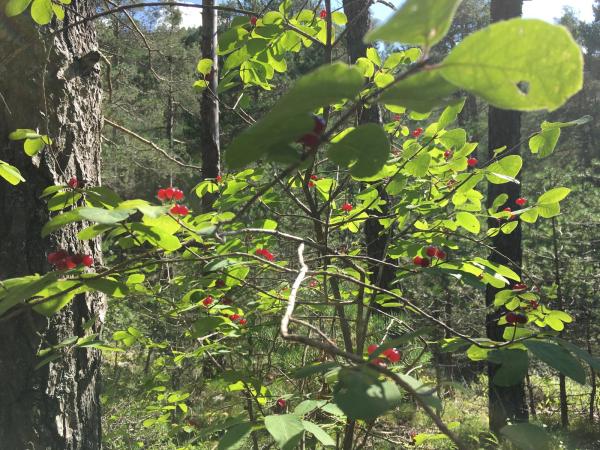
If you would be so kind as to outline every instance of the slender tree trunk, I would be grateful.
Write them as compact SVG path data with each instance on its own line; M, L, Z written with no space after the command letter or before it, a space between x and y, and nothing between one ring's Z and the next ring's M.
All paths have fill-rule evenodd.
M219 72L218 59L217 18L217 10L210 7L216 4L216 0L203 0L202 4L207 7L202 9L202 37L201 48L202 58L207 58L213 61L212 71L208 76L208 86L203 92L201 100L201 134L203 178L215 178L220 175L220 137L218 92L218 76ZM210 210L216 198L216 195L208 194L203 198L203 205L205 209Z
M556 224L556 218L552 217L552 233L554 265L554 273L555 283L557 286L557 305L559 310L562 310L564 306L560 273L560 264L558 240L558 234ZM566 388L566 380L564 374L559 373L559 391L561 420L561 426L568 429L569 421L568 402Z
M509 422L528 421L528 413L525 398L524 382L508 387L497 386L491 381L499 367L494 364L488 363L489 413L489 422L490 430L496 434ZM520 112L501 110L490 106L488 116L489 150L489 157L493 158L493 150L503 146L515 149L512 154L519 154L521 150L517 147L521 137L521 116ZM497 253L493 252L490 258L492 262L510 266L519 273L522 261L522 247L521 224L509 236L501 232L493 238L493 246ZM492 22L518 17L522 15L522 0L491 0L491 18ZM508 194L508 205L512 206L521 193L520 184L510 183L497 185L489 183L488 187L487 206L491 207L493 200L502 193ZM503 327L497 325L498 312L487 316L487 337L495 341L503 341ZM486 291L486 306L492 307L497 289L488 284ZM496 219L490 219L489 227L498 227Z
M591 367L591 389L589 401L589 421L592 425L595 421L595 408L596 402L597 384L597 380L596 371ZM587 323L586 333L587 349L590 354L592 354L591 335L592 313L590 312Z
M100 180L100 163L101 99L99 65L89 65L84 71L80 58L96 61L97 36L91 23L72 28L51 38L44 37L50 31L91 13L95 5L85 0L76 0L69 6L65 21L38 29L27 12L12 20L0 13L0 61L12 55L10 63L0 67L0 91L5 98L8 107L0 106L0 158L18 166L27 181L15 187L0 182L0 268L0 280L52 270L46 262L46 253L60 247L73 252L92 253L97 265L100 261L100 246L98 241L80 242L75 238L79 225L71 225L45 239L41 239L41 228L50 217L40 195L46 186L64 183L74 175L85 185L98 185ZM29 311L0 323L0 449L28 449L93 450L101 448L99 389L100 354L97 350L80 348L64 352L63 357L36 370L38 351L72 336L99 331L105 308L102 296L94 295L78 295L71 304L49 319ZM53 138L54 144L32 159L24 155L21 143L8 142L7 136L15 128L36 128ZM83 324L94 317L97 321L90 331L83 331ZM4 9L7 0L0 0L0 11ZM33 45L21 53L22 46Z

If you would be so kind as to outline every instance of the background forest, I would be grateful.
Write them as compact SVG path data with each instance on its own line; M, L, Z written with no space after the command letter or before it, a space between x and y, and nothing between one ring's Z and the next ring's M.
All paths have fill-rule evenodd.
M102 444L104 449L295 449L337 448L344 449L457 448L421 405L407 395L395 408L384 408L378 419L349 421L347 410L330 401L335 365L312 371L310 363L328 365L332 359L322 349L296 345L280 338L280 320L299 268L297 242L250 232L230 252L246 252L268 261L264 269L250 272L243 266L209 263L201 267L176 258L153 263L143 275L127 271L119 286L97 286L98 291L110 293L103 327L93 345L102 352L100 389ZM203 28L181 28L181 10L175 6L120 11L95 21L102 92L101 183L124 199L140 199L156 203L158 189L175 186L185 193L185 204L194 211L225 217L253 196L245 190L281 173L281 165L252 162L247 172L234 172L224 163L217 177L202 175L206 136L206 119L201 104L211 72L200 68ZM569 314L554 328L555 333L592 355L600 355L600 96L600 0L595 0L595 21L586 24L567 8L560 20L584 51L584 88L557 110L522 113L520 147L528 149L542 122L568 122L591 115L578 126L564 128L552 155L544 158L523 149L520 199L535 199L559 185L572 189L555 216L522 225L522 272L527 278L527 288L544 300L544 305ZM575 382L568 368L561 374L545 360L530 358L524 369L524 399L530 421L548 432L541 437L528 429L504 442L489 431L487 352L461 346L449 332L388 297L373 293L373 312L357 349L367 357L388 340L394 339L392 353L382 353L390 365L420 381L412 387L425 398L436 398L430 406L468 448L600 449L600 400L597 394L598 359L584 365L586 384ZM452 329L469 336L485 336L489 310L481 274L460 279L440 270L420 271L412 263L413 236L388 243L381 258L391 265L393 252L408 261L409 269L397 267L399 282L392 287ZM226 149L248 126L266 116L297 80L323 64L323 48L307 44L305 49L286 53L284 70L276 70L266 85L222 80L219 92L220 147ZM457 126L465 130L467 141L480 143L467 157L484 162L488 153L488 102L464 90L428 113L380 108L384 129L397 139L417 138L453 110ZM300 207L283 194L308 192L306 203L312 198L309 189L328 189L319 184L340 175L323 160L278 187L279 193L267 193L246 212L238 227L276 229L297 237L312 233L312 222L301 217ZM309 338L322 330L339 342L347 338L335 325L339 311L326 302L328 289L321 272L306 277L303 308L296 313ZM490 24L490 1L463 0L445 37L432 49L428 63L441 62L466 36ZM100 227L89 231L88 240L106 231L101 249L107 267L144 256L135 245L123 246L119 231ZM364 245L364 216L358 224L343 227L326 243L345 256ZM369 202L368 177L353 181L332 210L350 212ZM369 64L383 69L388 56L401 52L409 59L413 47L381 42L368 55ZM489 240L476 234L462 240L460 250L439 237L429 242L456 252L489 253ZM218 306L235 326L224 329L214 322L197 320L196 311ZM235 12L218 11L217 27L220 40L236 23L253 19ZM220 6L249 11L277 10L277 5L262 0L229 2ZM55 354L87 343L51 342L39 360L52 366ZM343 6L326 12L324 4L308 0L289 2L292 8L328 14L345 11ZM194 242L188 252L204 256L224 250L210 240ZM294 414L302 416L301 434L288 423L267 424L268 418ZM335 298L348 303L365 288L358 285L338 291ZM331 60L355 61L347 46L333 47ZM501 227L514 219L511 211L490 215ZM229 57L223 50L222 40L219 70L226 74ZM382 201L376 215L388 220ZM343 105L319 113L336 115ZM427 256L444 261L437 249ZM344 23L338 15L337 33L342 33ZM448 160L459 150L437 155ZM290 271L268 270L279 263ZM392 154L397 156L403 148L392 145ZM0 354L0 364L8 364L7 354ZM319 257L306 254L308 265Z

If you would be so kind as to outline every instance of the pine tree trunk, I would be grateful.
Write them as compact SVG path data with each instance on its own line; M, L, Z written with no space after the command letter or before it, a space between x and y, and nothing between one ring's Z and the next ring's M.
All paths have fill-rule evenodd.
M221 156L220 151L220 136L218 90L218 78L219 74L218 57L217 22L217 10L210 7L216 4L215 0L203 0L202 4L207 7L202 9L202 39L201 46L202 58L213 60L212 72L207 76L208 86L203 92L201 100L201 134L203 178L216 178L220 173ZM215 199L216 195L208 194L203 199L203 205L206 210L210 210Z
M489 363L488 368L489 408L489 425L492 432L497 433L509 422L528 421L528 414L525 397L525 391L523 382L513 386L505 387L496 386L492 380L499 366ZM490 106L488 115L489 155L492 159L494 150L503 146L513 150L510 154L520 154L519 144L521 137L521 116L520 112L501 110ZM489 257L492 262L507 265L519 273L522 261L522 230L520 225L509 235L500 232L493 239L492 244L496 251ZM522 0L491 0L491 18L492 22L518 17L522 15ZM511 207L520 195L521 189L520 184L508 183L499 185L490 183L488 187L487 206L490 207L497 196L503 193L508 195L507 205ZM495 341L503 341L503 327L497 325L498 313L487 316L487 337ZM492 307L497 289L488 284L486 292L486 306ZM489 227L498 227L498 221L492 218L489 222Z
M91 23L75 27L48 38L50 31L91 12L94 6L88 2L75 0L64 22L37 30L28 12L14 19L8 19L0 12L0 61L10 61L0 66L0 92L6 100L6 106L0 103L0 158L18 167L27 181L15 187L0 181L0 280L52 270L46 262L46 253L60 247L70 251L91 253L98 265L101 256L99 242L91 241L84 245L75 238L79 226L70 226L46 239L41 238L41 228L49 218L46 206L39 197L46 186L65 182L74 175L86 185L98 185L100 176L101 89L98 65L84 67L79 58L97 50L96 34ZM99 331L106 307L99 295L79 295L59 313L49 318L27 311L0 323L0 449L79 449L92 450L101 448L99 393L100 353L93 349L76 349L37 370L37 351L72 336ZM53 145L32 159L24 155L21 142L8 142L7 135L16 128L36 128L53 138ZM82 324L96 316L96 324L85 333ZM0 0L0 11L4 10L5 0Z

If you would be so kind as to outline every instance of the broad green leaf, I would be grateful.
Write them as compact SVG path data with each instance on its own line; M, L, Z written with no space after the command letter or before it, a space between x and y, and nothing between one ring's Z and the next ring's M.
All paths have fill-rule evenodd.
M523 162L521 157L517 155L509 155L491 164L486 168L487 174L486 174L488 181L494 184L503 184L515 180L521 169Z
M101 224L112 224L120 222L128 218L133 212L131 209L111 209L111 210L93 207L87 207L85 208L80 208L76 210L81 218Z
M246 439L250 434L252 430L252 424L248 422L242 422L244 423L239 423L227 429L227 430L223 436L220 440L218 446L218 450L236 450L241 448L244 444Z
M600 359L594 357L588 352L565 340L560 338L554 338L559 344L583 360L592 367L595 371L600 371Z
M0 316L17 304L24 302L42 290L55 283L59 276L59 272L51 272L41 277L38 275L29 276L16 279L8 280L3 281L0 290Z
M85 282L86 285L93 289L104 293L114 298L124 298L129 291L128 287L123 283L119 282L113 278L93 278L91 279L86 279Z
M385 164L389 156L390 150L390 143L386 133L378 124L365 124L354 129L347 134L340 140L330 146L328 150L328 156L335 163L349 168L352 175L359 178L369 177L375 175Z
M192 337L195 338L202 337L214 331L221 325L227 322L225 318L221 316L209 316L198 319L192 326Z
M514 424L508 425L500 429L500 433L511 441L515 446L521 450L550 450L551 441L550 437L544 429L531 423L518 423Z
M283 414L281 415L270 415L265 417L264 422L267 430L275 440L281 450L291 450L295 449L301 438L304 431L304 426L301 419L297 416L292 414Z
M31 7L31 15L34 21L40 25L44 25L48 24L52 20L53 14L52 4L51 0L33 0Z
M363 84L363 77L358 69L341 63L321 67L299 79L296 83L270 110L261 121L253 125L238 136L225 151L225 159L232 168L237 168L256 161L267 154L274 159L284 157L291 161L298 160L299 156L298 152L289 145L297 140L304 134L312 130L314 126L314 121L310 114L319 107L340 101L345 98L353 98L359 93Z
M448 31L461 0L407 0L397 12L386 23L367 34L365 38L366 43L381 40L387 42L399 42L405 44L415 44L430 47L440 41Z
M512 386L519 383L523 380L527 373L529 363L528 358L528 354L526 351L514 349L505 349L501 350L493 350L488 353L487 360L500 365L493 378L493 383L499 386Z
M560 210L560 205L557 201L557 203L548 203L537 205L536 209L539 215L544 218L551 218L556 216L560 214L561 208Z
M87 290L80 282L73 280L58 280L57 282L42 291L38 292L35 296L48 297L56 295L57 297L42 302L33 307L33 310L42 315L49 317L62 309L78 294L86 291ZM64 291L71 288L76 288L68 292ZM58 295L62 292L65 292L63 295Z
M583 60L580 48L570 35L566 28L535 19L512 19L493 24L467 37L456 46L441 64L440 72L445 79L456 86L477 94L496 107L507 109L522 110L557 109L582 88L583 79Z
M422 177L426 175L430 166L431 161L431 157L429 153L423 152L415 158L411 160L406 164L405 169L409 174L418 177Z
M456 220L457 224L466 230L474 234L479 234L481 227L480 223L476 216L468 212L461 211L456 214Z
M197 72L205 76L207 75L211 72L213 64L213 60L209 58L204 58L199 61L196 68Z
M528 340L523 343L536 357L566 376L581 384L585 384L586 380L585 370L577 360L563 347L552 343L535 340Z
M542 131L534 136L529 140L529 147L531 152L535 154L539 153L539 156L542 158L550 155L554 150L559 139L561 132L560 128L553 128L544 130L542 124Z
M25 181L20 172L17 168L3 161L0 161L0 177L4 178L8 182L13 185L16 185L20 183Z
M454 122L463 108L465 103L466 98L462 98L453 102L445 108L440 117L438 121L438 130L444 129L449 125Z
M352 369L342 369L338 375L338 382L334 389L334 403L350 418L364 420L372 420L392 409L399 405L403 396L394 382L390 381L382 381L374 374L369 373Z
M540 205L545 205L550 204L557 203L563 200L571 191L571 189L563 187L554 188L546 192L539 197L537 203Z
M5 13L7 17L13 17L18 15L25 11L31 2L31 0L9 0L6 4L5 9ZM23 138L18 138L21 139Z
M386 104L402 106L420 113L426 113L430 111L457 90L457 88L444 79L439 73L439 71L428 71L419 73L409 77L395 84L384 92L380 98L381 102Z
M24 143L24 151L28 156L32 157L36 155L40 151L44 148L46 144L44 142L40 137L36 139L26 139Z
M321 373L326 372L332 369L332 368L339 367L339 364L335 362L324 362L326 363L314 364L309 365L299 368L292 372L292 378L304 378L312 375Z
M337 25L342 26L346 24L347 22L347 18L345 14L343 12L339 11L335 11L331 13L331 18L333 23Z
M318 425L314 423L305 420L301 420L305 430L310 433L316 438L326 447L335 447L336 443L333 438Z
M422 401L429 406L439 411L442 409L442 405L440 399L437 397L435 387L431 385L426 385L409 375L397 373L398 377L402 379L406 383L417 393Z
M46 236L67 224L78 221L82 220L78 209L74 210L71 210L55 216L48 222L42 227L42 231L41 233L42 237L46 237Z
M298 416L302 417L310 412L314 411L316 409L321 407L328 402L325 400L304 400L294 408L294 414L298 415Z
M447 148L461 149L466 143L467 138L465 129L457 129L449 130L439 137L439 141Z

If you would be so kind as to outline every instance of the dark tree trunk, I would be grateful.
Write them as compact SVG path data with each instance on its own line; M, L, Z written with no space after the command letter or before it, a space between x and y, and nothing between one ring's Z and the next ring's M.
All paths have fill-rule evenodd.
M513 386L505 387L496 386L492 380L499 366L488 363L489 412L489 425L492 432L497 433L509 422L528 421L528 414L525 397L525 391L523 382ZM489 151L489 157L493 159L493 150L505 146L512 150L512 154L520 154L519 144L521 137L521 116L520 112L501 110L490 106L488 115ZM511 234L507 235L501 232L493 238L493 246L496 251L491 254L490 261L510 266L519 273L522 261L522 232L520 224ZM494 22L522 16L522 0L491 0L491 21ZM521 193L520 184L510 183L497 185L489 183L488 187L487 206L491 207L492 203L497 196L503 193L508 195L508 205L512 206ZM495 313L488 316L486 325L488 338L497 341L502 341L504 327L496 325L499 315ZM492 307L497 289L488 284L486 292L486 306ZM497 227L498 223L496 219L490 219L489 227Z
M101 98L99 64L84 70L79 58L97 50L96 34L91 24L82 25L48 38L49 32L91 12L94 6L89 2L74 0L64 22L37 30L28 12L14 19L8 19L0 13L0 68L0 90L6 101L6 106L0 106L0 158L18 167L27 181L15 187L0 181L0 280L50 271L45 254L59 247L70 251L91 253L98 265L101 256L99 242L80 243L76 238L78 226L70 226L46 239L41 238L41 227L50 218L46 206L39 198L45 186L64 183L74 175L86 185L98 185L100 165ZM84 322L96 317L96 324L87 333L98 332L105 312L103 298L97 295L79 295L59 313L49 318L28 311L0 323L0 449L79 449L92 450L101 448L99 392L100 353L93 349L77 349L64 353L63 357L37 370L37 351L75 335L84 336ZM36 128L53 139L53 145L32 159L24 155L21 142L9 142L7 136L15 128ZM0 11L4 10L5 0L0 0ZM93 52L88 59L95 60Z
M202 58L207 58L213 61L212 70L208 76L208 86L203 92L201 100L201 134L203 178L216 178L220 173L220 140L218 90L218 76L219 72L218 61L217 18L217 10L211 7L215 5L215 0L203 0L202 4L206 6L202 11L202 37L201 48ZM205 209L210 210L216 197L208 193L203 199L203 205Z

